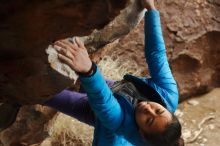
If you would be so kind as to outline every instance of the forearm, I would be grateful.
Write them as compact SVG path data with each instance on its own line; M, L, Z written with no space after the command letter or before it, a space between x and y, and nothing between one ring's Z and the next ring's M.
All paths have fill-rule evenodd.
M148 64L149 71L152 78L150 80L149 78L149 83L154 87L158 89L160 88L161 92L162 95L164 100L168 106L170 111L174 111L176 109L178 101L178 91L176 82L173 77L168 61L166 54L166 50L161 27L159 12L155 10L151 10L146 13L145 18L145 52L146 60Z
M151 10L145 13L145 52L146 60L148 64L151 76L154 80L164 81L169 81L165 80L164 79L164 78L169 79L171 79L173 80L170 80L169 83L174 81L173 78L168 62L166 54L166 50L161 27L159 11L155 10Z
M84 89L86 92L88 96L89 102L91 107L95 113L96 115L102 123L102 124L106 126L106 128L110 128L111 130L115 130L119 127L121 122L122 122L123 115L121 107L116 98L114 97L112 92L106 83L106 82L100 72L100 71L96 65L96 70L95 70L93 75L88 77L84 76L80 76L80 80Z
M153 54L150 53L154 52L159 53L157 54L164 53L161 55L166 56L165 52L165 50L166 52L164 40L163 38L161 26L160 17L159 11L155 10L150 10L145 13L145 53L146 57L148 57ZM151 58L146 58L149 59Z

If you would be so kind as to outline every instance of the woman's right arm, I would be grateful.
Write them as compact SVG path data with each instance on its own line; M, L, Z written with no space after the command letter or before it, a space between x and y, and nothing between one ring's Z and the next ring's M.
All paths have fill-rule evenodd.
M80 76L80 80L85 91L86 91L90 105L93 110L98 118L105 127L113 131L117 130L120 127L123 120L124 116L123 110L117 99L113 96L113 94L100 72L99 68L95 65L94 73L90 76Z
M113 131L118 129L120 126L122 122L124 117L122 108L115 97L114 97L112 92L106 83L97 66L98 65L92 64L87 51L85 47L80 40L76 39L76 40L73 44L65 41L62 41L56 42L54 47L56 48L59 54L58 55L59 59L70 66L71 68L80 74L80 80L83 87L86 92L88 97L89 103L92 109L97 117L102 123L105 127ZM93 66L92 73L91 71L91 67Z

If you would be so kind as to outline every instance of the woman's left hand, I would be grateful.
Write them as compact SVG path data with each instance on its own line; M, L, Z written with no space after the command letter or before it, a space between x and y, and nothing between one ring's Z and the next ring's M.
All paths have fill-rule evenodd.
M68 42L70 41L64 40L58 41L54 43L54 47L58 52L58 58L63 62L67 64L75 71L81 73L88 73L92 66L92 62L90 58L89 57L87 50L82 42L77 38L74 39L76 40L72 42L74 43Z

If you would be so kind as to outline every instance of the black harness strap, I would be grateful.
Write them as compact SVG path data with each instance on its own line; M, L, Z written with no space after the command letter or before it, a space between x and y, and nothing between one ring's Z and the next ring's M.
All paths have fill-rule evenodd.
M124 78L124 80L116 82L111 89L112 89L113 93L121 94L127 96L127 97L143 101L151 101L156 102L160 104L166 108L166 106L163 101L161 97L158 92L154 91L156 90L152 88L152 87L148 85L144 82L140 80L138 80L132 76L130 75L125 75Z

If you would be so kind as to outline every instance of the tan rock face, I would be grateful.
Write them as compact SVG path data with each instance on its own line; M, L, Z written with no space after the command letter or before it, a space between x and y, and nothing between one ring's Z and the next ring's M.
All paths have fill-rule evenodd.
M179 115L177 114L182 124L183 129L182 134L183 137L187 146L198 146L200 145L215 146L219 145L219 140L220 124L219 126L220 118L219 119L220 111L219 113L220 109L218 102L220 94L220 89L218 88L214 88L216 89L212 90L208 93L201 96L196 97L195 96L193 100L191 99L187 101L187 100L181 103L179 107ZM193 102L198 104L190 104L193 103Z
M98 46L106 44L119 37L128 33L130 29L136 25L136 21L137 15L143 10L137 7L134 0L124 0L120 1L112 0L108 0L104 1L100 0L91 1L85 0L71 0L57 1L53 0L45 1L30 1L20 0L18 1L8 1L0 2L0 16L1 20L0 29L0 40L1 38L0 48L0 102L18 102L24 104L39 103L44 101L73 83L73 80L61 75L50 67L45 50L54 40L62 39L74 36L86 36L82 38L85 43L89 45L89 49L94 51L99 48ZM135 18L134 23L131 21L132 26L125 29L116 36L115 33L108 33L111 28L111 32L113 32L115 27L120 28L121 24L129 23L126 21L125 22L118 20L114 24L110 23L116 18L114 17L122 15L123 20L128 20L130 18ZM133 16L129 15L134 11L136 12ZM100 29L96 31L92 31L95 29ZM124 9L123 13L119 12ZM104 39L100 39L102 35Z

